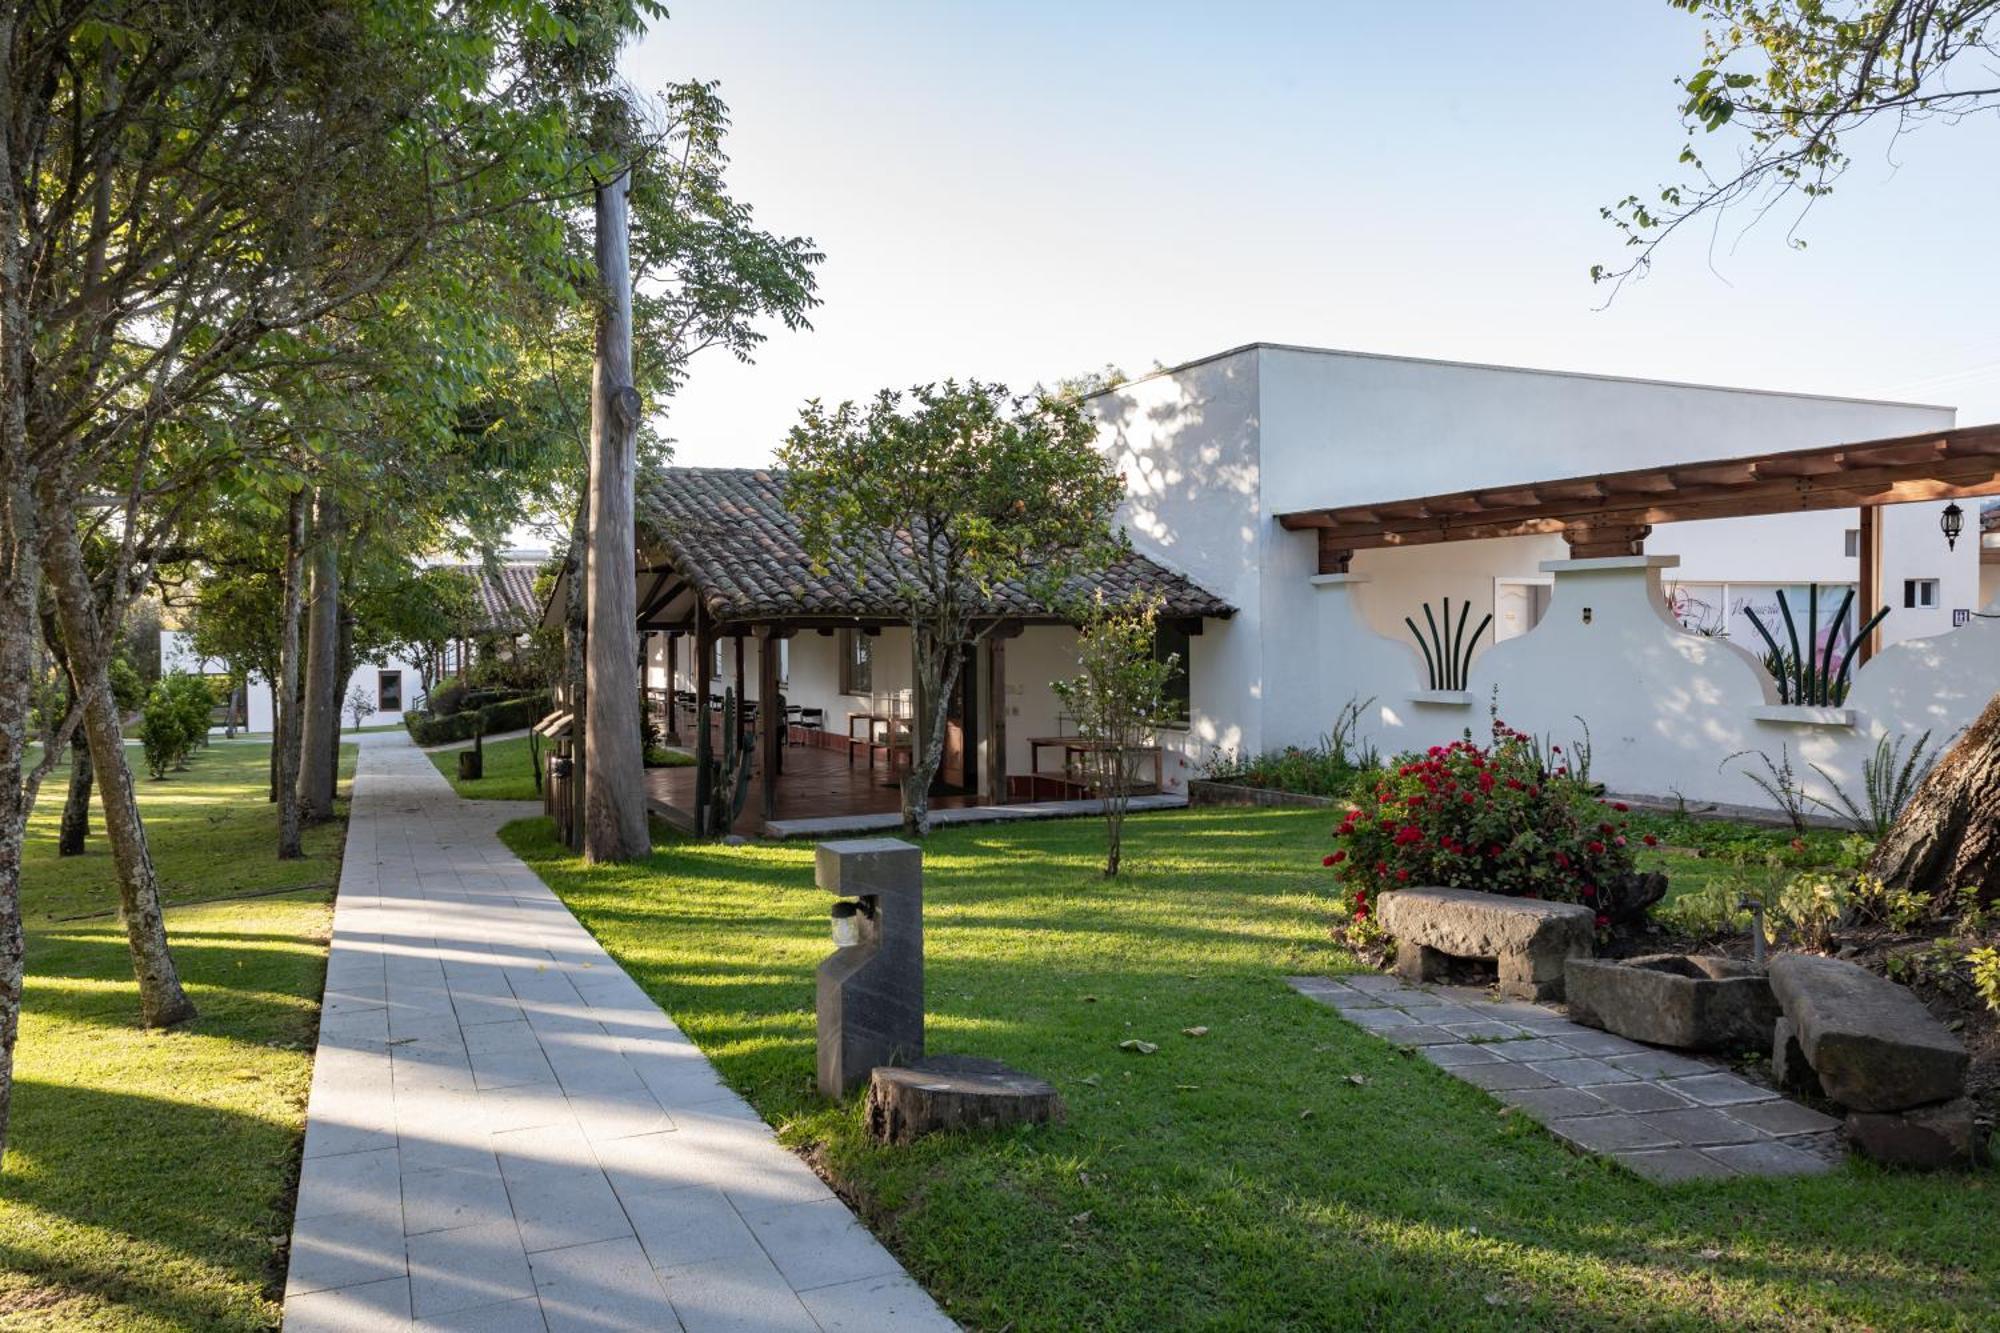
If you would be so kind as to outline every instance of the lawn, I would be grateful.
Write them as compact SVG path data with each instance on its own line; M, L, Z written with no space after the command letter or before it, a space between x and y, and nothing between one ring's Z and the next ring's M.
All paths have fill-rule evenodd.
M959 828L938 832L927 846L927 1001L931 1050L998 1057L1056 1082L1070 1108L1064 1126L879 1149L862 1134L857 1098L831 1106L813 1094L813 968L828 951L827 894L813 887L809 844L724 847L661 835L661 849L641 865L586 867L554 845L546 820L511 824L505 835L794 1146L810 1155L954 1317L973 1329L1812 1327L1991 1327L2000 1262L1991 1178L1897 1176L1857 1163L1826 1179L1655 1187L1567 1150L1475 1089L1359 1031L1285 986L1287 973L1345 971L1316 894L1329 825L1325 811L1231 810L1148 814L1127 824L1127 876L1109 884L1097 873L1102 831L1094 821ZM1157 1055L1126 1054L1117 1044L1132 1037L1159 1044Z
M519 736L503 740L483 742L483 776L476 780L461 780L458 775L458 755L473 748L468 744L428 752L432 762L449 781L460 796L471 799L514 800L540 800L541 793L535 781L527 737ZM655 749L648 754L648 767L675 767L693 765L693 757L678 752Z
M183 979L202 1015L186 1028L163 1033L141 1030L124 936L110 910L116 905L110 857L97 820L87 856L58 860L53 848L65 774L53 774L32 821L23 878L28 963L10 1147L0 1183L0 1329L269 1329L277 1322L288 1236L342 824L308 830L305 861L275 860L273 808L265 802L267 746L213 745L164 783L140 779L138 789L167 897L170 934ZM353 748L343 747L343 772L351 773Z

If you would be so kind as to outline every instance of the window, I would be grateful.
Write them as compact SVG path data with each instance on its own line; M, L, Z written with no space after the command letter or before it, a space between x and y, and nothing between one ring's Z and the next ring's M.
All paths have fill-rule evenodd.
M1906 579L1904 586L1904 605L1906 609L1931 609L1939 606L1939 585L1937 579Z
M1170 723L1184 724L1190 719L1190 660L1191 638L1185 624L1162 620L1156 624L1153 650L1154 660L1164 662L1172 655L1176 660L1176 665L1164 688L1165 717Z
M1849 558L1858 558L1860 553L1860 531L1857 527L1845 530L1844 543L1844 555Z
M858 629L845 629L840 632L841 667L840 676L841 693L851 695L869 694L872 689L872 637Z
M378 674L378 712L400 712L402 708L402 674L400 670L380 670Z

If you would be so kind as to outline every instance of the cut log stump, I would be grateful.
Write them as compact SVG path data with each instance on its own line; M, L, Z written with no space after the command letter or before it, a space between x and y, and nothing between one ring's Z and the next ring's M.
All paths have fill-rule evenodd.
M1066 1113L1061 1097L1051 1084L994 1060L950 1055L929 1057L910 1066L879 1066L872 1071L866 1113L869 1132L879 1142L905 1144L932 1132L994 1129L1020 1124L1059 1122Z
M483 755L477 750L458 751L458 775L461 780L477 780L483 776Z

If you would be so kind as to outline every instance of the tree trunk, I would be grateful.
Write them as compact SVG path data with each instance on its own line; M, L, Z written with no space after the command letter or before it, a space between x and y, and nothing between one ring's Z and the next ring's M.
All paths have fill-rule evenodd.
M302 733L300 713L297 703L300 674L300 626L302 598L305 497L302 489L292 494L289 507L283 585L279 679L273 687L274 721L273 749L279 820L278 851L279 859L297 859L303 856L300 811L297 789Z
M588 517L591 488L586 474L572 522L570 549L566 559L567 580L564 627L564 705L571 716L569 752L572 766L568 782L570 846L579 850L586 785L582 754L585 708L587 701L587 625Z
M1940 897L1971 887L1984 905L2000 898L2000 696L1994 696L1979 717L1935 765L1875 851L1869 869L1887 885Z
M83 855L86 851L93 786L93 771L87 737L80 726L72 736L70 780L59 829L58 854L64 857Z
M634 505L635 439L642 404L631 382L631 298L626 205L630 174L622 174L596 191L596 259L600 286L592 401L587 631L587 685L583 734L585 785L583 855L588 862L625 861L649 852L643 756L640 740Z
M3 1167L12 1087L13 1061L24 972L24 940L20 907L20 871L25 838L26 803L22 780L38 633L37 601L40 584L35 500L26 478L19 474L20 436L17 412L0 443L0 1163ZM10 364L19 361L19 349L11 335L0 342L0 351Z
M113 852L128 943L139 988L142 1023L156 1028L191 1020L196 1011L181 987L166 935L159 884L137 803L109 678L109 645L105 643L73 520L66 514L51 513L44 553L51 588L55 597L69 671L84 708L83 720L103 806L105 832Z
M916 703L912 716L923 724L914 741L910 770L903 783L903 829L907 835L922 839L930 832L929 792L942 759L944 736L952 696L957 687L963 655L962 644L939 642L935 630L912 623Z
M339 681L337 677L339 593L339 554L338 533L341 521L338 502L322 489L317 500L311 556L311 594L307 617L307 640L300 763L297 788L301 817L308 822L322 822L333 818L335 775L333 756L339 728Z

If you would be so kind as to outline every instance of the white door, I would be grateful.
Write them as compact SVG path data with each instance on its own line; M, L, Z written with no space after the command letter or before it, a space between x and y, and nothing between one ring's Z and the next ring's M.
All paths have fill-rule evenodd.
M1531 631L1547 611L1552 590L1551 582L1531 579L1495 579L1495 615L1494 638L1496 642L1518 637Z

